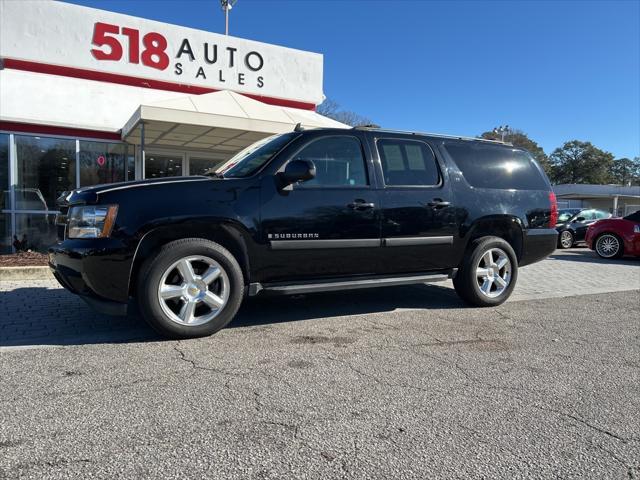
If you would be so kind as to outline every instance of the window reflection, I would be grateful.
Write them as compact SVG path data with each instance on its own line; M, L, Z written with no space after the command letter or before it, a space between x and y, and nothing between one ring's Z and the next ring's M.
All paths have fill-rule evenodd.
M0 254L12 253L11 252L12 241L11 237L10 214L0 214Z
M15 136L17 160L17 182L15 190L15 209L26 210L56 210L56 200L63 192L75 188L75 140L39 137L21 136Z
M182 176L182 156L148 154L145 159L145 177L148 178L166 177L173 176Z
M124 144L84 141L81 140L79 157L80 163L80 185L84 186L108 183L121 182L125 180L126 147Z
M16 234L13 240L14 245L17 250L25 251L30 249L35 251L46 252L48 247L56 242L56 237L55 214L16 214Z

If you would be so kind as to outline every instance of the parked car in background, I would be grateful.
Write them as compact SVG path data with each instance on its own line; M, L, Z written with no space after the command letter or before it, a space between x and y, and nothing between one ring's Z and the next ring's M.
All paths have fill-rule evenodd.
M613 218L597 221L588 228L586 235L586 241L589 248L595 250L598 255L603 258L619 258L625 255L631 255L640 256L640 210L622 218Z
M611 218L611 214L605 211L593 209L579 209L571 208L560 210L556 229L559 233L558 240L558 248L566 249L572 247L580 242L584 242L587 229L592 224L601 219Z

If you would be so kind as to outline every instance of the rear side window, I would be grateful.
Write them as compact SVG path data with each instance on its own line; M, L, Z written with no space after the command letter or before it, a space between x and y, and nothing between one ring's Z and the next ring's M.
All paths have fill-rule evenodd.
M455 162L470 185L479 188L527 190L548 190L549 186L528 153L522 150L495 145L478 143L446 143L445 148Z
M397 139L380 139L377 144L383 171L385 184L389 186L432 186L439 184L439 172L434 154L430 147L423 142Z

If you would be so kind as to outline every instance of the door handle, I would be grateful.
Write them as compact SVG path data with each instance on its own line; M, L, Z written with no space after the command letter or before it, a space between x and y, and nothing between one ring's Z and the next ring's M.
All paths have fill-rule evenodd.
M366 201L360 199L356 199L353 203L348 203L347 207L354 210L364 210L373 209L375 206L375 204L370 202L364 202Z
M430 207L439 208L441 208L446 207L451 205L451 203L447 201L443 201L442 199L438 198L434 198L434 199L426 204Z

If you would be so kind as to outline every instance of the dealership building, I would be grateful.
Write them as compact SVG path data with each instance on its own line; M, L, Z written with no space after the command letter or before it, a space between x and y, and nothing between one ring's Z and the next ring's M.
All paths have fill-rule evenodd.
M10 253L18 241L29 248L42 249L55 241L56 198L64 191L101 183L204 173L261 138L292 130L299 122L304 128L346 126L315 113L315 108L323 99L323 55L50 0L0 0L0 220L0 253Z

